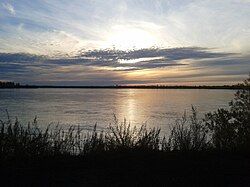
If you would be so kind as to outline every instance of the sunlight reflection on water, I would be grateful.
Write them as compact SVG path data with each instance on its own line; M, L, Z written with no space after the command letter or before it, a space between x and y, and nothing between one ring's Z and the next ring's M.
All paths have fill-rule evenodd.
M146 89L2 89L0 92L0 119L6 117L5 109L7 109L12 117L16 116L22 121L26 122L31 121L36 115L40 124L47 125L51 122L58 123L62 125L82 125L86 127L93 126L96 122L100 128L104 128L113 121L113 113L121 120L125 118L133 125L138 125L146 122L149 127L158 126L164 131L168 131L170 123L172 123L186 111L190 111L192 105L196 106L201 116L204 113L215 110L220 107L227 107L228 102L233 98L234 90L194 90L172 89L168 90Z

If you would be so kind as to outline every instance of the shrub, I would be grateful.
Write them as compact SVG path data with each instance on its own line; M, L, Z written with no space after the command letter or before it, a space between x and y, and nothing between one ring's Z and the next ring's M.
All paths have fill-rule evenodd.
M172 129L168 141L165 137L163 140L163 150L186 151L200 151L208 149L209 145L208 136L206 127L202 121L197 119L197 113L196 109L192 106L192 114L189 118L189 120L185 112L183 116L181 119L180 119L176 121L176 123Z
M124 121L119 124L119 123L117 119L115 115L114 118L114 123L109 125L108 130L106 133L106 142L108 150L129 150L127 149L134 150L157 150L159 149L160 137L160 129L154 128L150 129L147 129L146 125L142 125L140 128L135 127L131 127L131 123L127 123L126 119L124 119Z
M212 134L212 142L216 149L221 150L233 151L236 150L243 150L248 151L250 144L250 77L246 80L245 80L243 86L242 84L242 89L236 92L235 97L229 104L229 109L219 109L213 113L208 113L205 118L206 124Z

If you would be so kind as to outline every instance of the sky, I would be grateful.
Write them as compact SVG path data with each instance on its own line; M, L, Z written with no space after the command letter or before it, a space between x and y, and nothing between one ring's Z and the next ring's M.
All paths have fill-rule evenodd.
M152 85L156 84L171 85L213 85L236 84L247 78L250 70L250 0L106 0L0 0L0 81L13 81L25 84L52 85L134 85L143 84Z

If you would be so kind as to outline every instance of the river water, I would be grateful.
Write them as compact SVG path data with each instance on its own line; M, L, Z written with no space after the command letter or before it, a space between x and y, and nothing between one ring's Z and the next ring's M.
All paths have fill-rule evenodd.
M139 125L147 122L147 127L159 127L164 131L169 131L169 126L173 125L175 120L183 115L185 111L189 114L192 104L197 108L200 117L207 112L217 110L219 107L228 108L228 103L234 96L234 90L180 89L62 89L64 88L54 89L51 88L47 89L0 89L0 119L6 119L6 114L5 110L8 110L11 119L17 117L23 123L30 121L37 115L39 125L46 126L51 123L64 126L75 125L80 125L86 128L91 128L96 122L99 128L105 128L108 124L113 122L114 114L121 122L124 118L133 125Z

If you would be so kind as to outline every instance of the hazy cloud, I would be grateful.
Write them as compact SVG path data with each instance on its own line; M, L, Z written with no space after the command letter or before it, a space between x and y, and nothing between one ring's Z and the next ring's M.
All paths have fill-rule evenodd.
M2 3L3 8L7 10L10 14L15 15L16 13L14 8L11 4L7 3Z
M39 0L35 1L19 0L15 2L15 10L10 3L2 3L2 8L7 9L12 14L18 11L17 16L11 16L1 13L0 41L2 45L0 51L11 52L31 52L37 54L56 54L58 53L69 54L73 53L82 48L89 49L97 49L122 45L124 40L131 41L126 46L133 48L133 40L138 38L133 36L139 29L138 35L143 32L147 37L137 40L145 41L158 47L184 47L191 46L214 47L219 48L224 51L228 51L246 53L250 53L249 39L250 41L250 10L250 5L247 0L195 0L157 1L147 0L143 1L129 0L120 1L110 0L105 1L99 0L92 1L82 0L75 0L62 2L57 0L43 1ZM112 41L114 36L120 37L121 35L121 41ZM131 36L126 36L126 32L135 31L130 34ZM20 23L25 25L20 32ZM125 34L121 32L125 30ZM126 39L122 39L125 35Z

